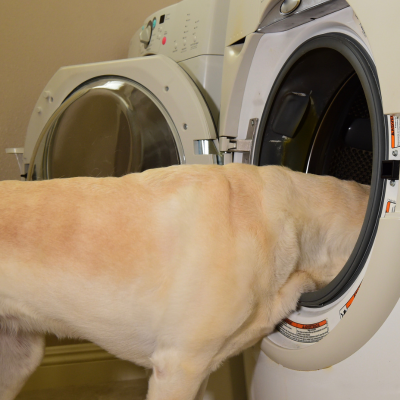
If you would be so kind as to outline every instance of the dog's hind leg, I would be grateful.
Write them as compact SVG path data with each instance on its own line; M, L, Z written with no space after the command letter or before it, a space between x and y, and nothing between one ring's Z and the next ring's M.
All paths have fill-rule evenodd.
M44 349L44 336L39 334L20 331L16 333L6 330L2 330L0 325L0 400L11 400L15 398L29 377L40 363L43 357Z
M208 377L209 371L206 365L204 357L191 357L182 353L173 351L164 351L157 352L152 358L153 365L153 373L150 379L147 400L202 400L201 393L204 393L202 382Z

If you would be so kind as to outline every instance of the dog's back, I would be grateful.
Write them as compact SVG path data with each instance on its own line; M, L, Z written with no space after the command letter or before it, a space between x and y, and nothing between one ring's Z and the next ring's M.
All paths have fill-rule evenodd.
M279 167L259 167L240 165L224 166L180 166L148 171L119 178L79 178L38 182L1 182L0 215L0 365L11 362L16 352L11 343L16 334L31 346L32 361L27 371L14 385L0 377L0 389L11 394L0 399L12 398L33 368L40 362L40 333L47 331L91 340L118 356L154 369L148 399L188 399L193 397L199 382L226 357L238 352L272 330L275 324L294 307L301 292L322 284L335 273L355 242L362 222L368 196L367 187L326 177L308 176ZM324 259L332 246L339 248L336 261ZM354 200L358 201L358 212L347 206ZM320 251L310 251L318 240ZM1 344L7 336L8 352Z

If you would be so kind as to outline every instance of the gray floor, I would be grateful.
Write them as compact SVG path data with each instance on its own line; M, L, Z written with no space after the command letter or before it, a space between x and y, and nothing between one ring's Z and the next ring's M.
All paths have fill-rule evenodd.
M36 391L27 391L20 394L15 400L100 400L145 400L147 391L147 379L137 379L137 380L114 382L93 386L80 386L68 387L60 389L51 389Z

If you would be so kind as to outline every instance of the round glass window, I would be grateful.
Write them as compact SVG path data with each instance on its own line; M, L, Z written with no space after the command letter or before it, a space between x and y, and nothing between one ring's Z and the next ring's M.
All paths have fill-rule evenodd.
M114 176L118 177L129 173L184 163L184 153L177 130L166 110L154 95L138 83L119 77L100 77L86 82L69 95L49 120L43 130L34 151L27 179L37 180L83 176L100 177Z

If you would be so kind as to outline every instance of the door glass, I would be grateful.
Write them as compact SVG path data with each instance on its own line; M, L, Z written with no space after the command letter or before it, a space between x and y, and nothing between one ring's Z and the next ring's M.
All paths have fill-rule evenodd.
M33 155L28 178L35 180L84 176L100 177L113 176L117 177L129 173L184 163L184 154L176 128L166 110L152 93L137 83L120 77L101 77L86 83L74 91L51 117L42 132Z

